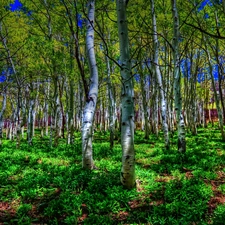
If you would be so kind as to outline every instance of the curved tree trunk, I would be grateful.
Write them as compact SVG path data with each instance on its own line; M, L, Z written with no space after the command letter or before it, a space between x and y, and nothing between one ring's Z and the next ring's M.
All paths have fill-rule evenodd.
M90 0L87 5L88 9L87 31L86 38L86 46L90 72L90 86L86 103L83 114L82 129L82 164L83 168L93 169L94 166L92 150L93 127L94 114L95 114L98 92L98 73L95 56L94 45L94 18L95 6L95 2L94 0Z

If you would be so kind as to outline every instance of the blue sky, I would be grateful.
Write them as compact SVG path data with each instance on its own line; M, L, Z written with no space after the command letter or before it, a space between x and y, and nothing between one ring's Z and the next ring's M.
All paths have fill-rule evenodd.
M6 80L6 76L2 75L0 75L0 83L5 81Z
M211 7L212 5L213 7L213 3L218 4L222 3L222 0L203 0L198 8L198 12L202 11L205 7L206 5L207 7L207 5Z
M20 10L24 12L25 13L27 13L28 17L29 15L30 17L32 12L28 10L24 7L23 8L23 4L18 0L15 0L14 2L10 4L8 9L13 12L17 11L21 11ZM77 14L77 23L79 28L82 28L83 26L84 21L85 23L85 19L83 19L81 14Z
M9 10L13 12L19 10L21 10L23 6L21 2L19 0L15 0L14 3L10 4Z
M190 77L191 76L190 67L191 69L190 60L186 59L187 60L183 59L181 62L181 71L184 76ZM219 4L223 1L221 0L203 0L200 4L198 8L198 12L202 11L207 5L211 7L215 3ZM23 9L23 5L19 0L15 0L14 2L9 5L9 10L13 12L16 11L25 10ZM77 20L79 28L82 28L83 26L84 20L82 17L82 15L78 14L77 16ZM214 65L213 74L216 81L218 78L218 69L217 71L218 66L216 65ZM0 75L0 82L4 82L6 79L6 73L4 70ZM203 78L204 80L204 72L199 72L198 77L198 82L200 82ZM209 18L209 16L207 13L205 16L205 19ZM139 80L139 76L136 76L135 79L137 81ZM30 13L29 16L31 15Z

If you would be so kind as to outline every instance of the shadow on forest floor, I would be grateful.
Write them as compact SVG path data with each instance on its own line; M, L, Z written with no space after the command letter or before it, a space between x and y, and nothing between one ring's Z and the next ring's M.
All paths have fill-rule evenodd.
M137 185L135 189L125 190L120 184L121 148L118 143L111 152L109 148L109 142L98 141L93 144L95 164L98 169L91 171L86 171L81 168L81 145L79 137L74 145L70 146L62 143L56 148L49 148L47 139L35 140L32 148L23 141L20 149L15 149L15 143L5 142L0 150L0 223L6 224L117 224L224 224L225 206L225 144L219 141L219 132L215 129L213 134L207 131L196 136L187 135L187 152L182 156L176 152L176 136L172 137L170 150L164 151L162 135L157 139L152 135L149 141L143 141L143 133L137 130L135 139L136 159L136 169Z

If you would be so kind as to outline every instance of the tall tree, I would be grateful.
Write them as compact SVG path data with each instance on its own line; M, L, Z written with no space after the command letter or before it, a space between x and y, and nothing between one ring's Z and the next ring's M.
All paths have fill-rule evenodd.
M173 29L174 33L173 40L173 49L174 69L174 93L175 105L176 117L178 132L178 151L182 153L184 153L186 150L185 129L185 127L184 120L182 110L182 103L181 88L181 84L180 63L179 41L180 34L179 33L179 19L177 7L176 0L171 0L172 7L173 23Z
M156 19L154 3L154 0L151 0L151 10L152 18L153 36L154 55L154 61L153 65L156 78L157 82L157 85L159 89L160 98L161 102L161 111L162 123L164 135L165 147L168 148L169 148L169 136L167 120L167 104L164 92L164 89L162 81L162 75L159 66L159 47L157 30Z
M90 72L90 85L87 99L86 100L86 104L84 108L82 126L82 162L83 168L93 169L94 166L92 150L93 127L93 122L96 108L98 93L98 70L97 68L94 47L94 34L95 2L94 0L89 0L87 6L88 10L87 27L86 40L86 44L87 54Z
M130 188L134 187L135 183L135 162L134 139L134 103L133 96L134 98L131 66L131 62L129 48L128 29L127 25L126 10L128 1L124 0L116 0L117 10L117 18L119 38L120 50L121 72L122 86L122 94L121 99L122 109L121 132L122 157L121 182L126 188Z

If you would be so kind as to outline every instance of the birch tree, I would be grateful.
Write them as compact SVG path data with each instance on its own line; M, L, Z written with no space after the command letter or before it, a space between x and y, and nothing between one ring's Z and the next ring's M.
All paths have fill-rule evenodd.
M111 69L110 65L109 58L106 56L107 72L107 77L108 99L109 103L108 101L109 120L109 124L110 138L110 149L112 149L114 145L115 127L115 122L116 118L115 111L116 106L114 97L113 88L111 80Z
M6 92L6 87L4 87L2 93L2 98L3 96L2 101L2 106L0 112L0 146L2 145L3 131L4 123L3 119L3 115L5 111L6 107L6 101L7 97Z
M126 10L128 1L124 0L116 0L117 14L117 18L119 38L121 68L120 72L122 81L122 90L121 103L122 107L121 130L121 134L122 156L121 183L127 188L132 188L135 184L135 162L134 139L134 103L133 96L134 98L131 67L131 63L129 49L128 31L126 14Z
M143 111L144 123L145 139L149 139L150 131L148 115L148 110L147 106L148 108L147 99L147 92L145 86L146 86L144 80L145 80L145 76L143 72L143 70L140 65L139 67L140 79L140 84L142 99L142 105Z
M89 0L87 6L88 10L87 27L86 40L86 44L87 54L90 72L90 85L87 99L86 100L86 104L84 108L82 126L82 164L83 168L91 169L95 168L94 167L92 148L93 128L93 124L94 116L96 108L98 93L98 70L97 68L94 47L94 25L95 1L93 0Z
M17 95L16 115L15 122L16 120L16 127L17 147L18 149L20 146L20 138L21 130L20 117L22 105L22 81L20 80L16 70L16 66L15 66L14 62L10 49L7 44L7 40L6 38L8 35L8 31L7 27L5 27L5 31L7 35L4 36L3 31L2 25L3 23L1 21L0 26L0 36L2 40L2 43L4 48L7 53L7 56L8 60L16 79L17 89L18 90Z
M157 85L159 89L160 98L161 102L161 110L162 124L164 135L165 147L168 148L169 148L169 136L167 120L167 103L165 98L163 86L162 81L162 75L159 66L159 61L158 57L159 53L158 38L157 32L156 19L154 3L154 0L151 0L151 9L152 19L153 33L153 37L154 55L154 63L153 63L155 75L156 75Z
M180 79L181 81L180 68L180 63L179 42L179 23L178 12L176 2L176 0L171 0L172 7L173 25L173 30L174 34L173 39L173 49L174 69L174 94L175 104L176 118L178 133L178 151L182 153L184 153L186 150L185 129L185 125L183 116L182 111L182 101L181 90L181 86Z

